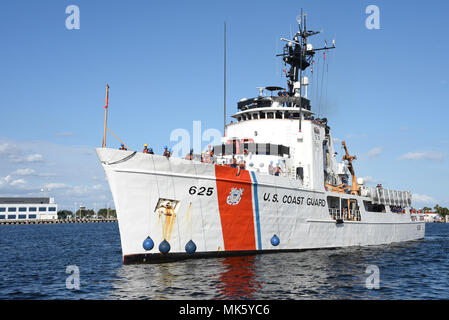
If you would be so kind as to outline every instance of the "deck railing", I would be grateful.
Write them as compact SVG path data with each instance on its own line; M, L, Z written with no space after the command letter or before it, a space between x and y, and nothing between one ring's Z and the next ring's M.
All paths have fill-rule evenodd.
M385 189L381 187L373 187L361 186L361 195L366 196L371 198L375 204L380 204L396 206L405 207L410 207L412 199L410 191L399 191L395 190Z
M329 213L333 220L354 221L361 221L361 219L360 210L349 210L349 215L347 210L343 210L343 213L340 209L334 208L329 208Z

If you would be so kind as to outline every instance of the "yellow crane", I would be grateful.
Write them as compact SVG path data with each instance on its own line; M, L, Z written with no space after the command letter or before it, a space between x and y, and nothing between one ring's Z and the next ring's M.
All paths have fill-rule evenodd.
M350 156L347 149L345 141L342 141L342 146L344 147L345 151L345 155L344 155L342 160L345 161L345 159L348 163L348 168L351 174L352 178L351 194L355 195L359 195L360 193L360 188L357 183L357 179L354 170L352 163L352 160L356 160L358 158L355 156Z
M352 160L357 160L356 156L350 156L349 154L346 146L345 141L342 141L342 146L344 147L345 151L345 155L344 155L342 160L348 162L348 168L352 176L352 184L351 186L347 186L344 184L337 185L337 186L326 183L325 185L328 191L339 193L346 193L347 188L348 189L352 190L349 192L354 195L359 195L360 193L360 188L357 183L357 179L355 175L354 169L352 164Z

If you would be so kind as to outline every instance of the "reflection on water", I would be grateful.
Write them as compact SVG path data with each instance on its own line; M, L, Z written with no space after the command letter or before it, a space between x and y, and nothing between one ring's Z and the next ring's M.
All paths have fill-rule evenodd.
M432 281L431 277L438 274L439 270L423 269L424 265L428 267L433 255L424 249L425 240L392 245L350 248L330 250L315 250L293 253L268 254L252 256L195 260L155 265L140 265L122 266L117 274L118 278L114 283L113 289L106 297L124 299L417 299L441 296L441 290L445 290L444 294L447 299L448 279ZM369 265L377 265L380 270L380 290L367 290L365 283L369 275L366 271ZM440 268L449 267L448 257L439 257ZM423 284L423 277L430 278Z
M221 262L223 266L223 270L218 277L219 280L217 289L221 297L232 299L248 299L252 298L257 290L262 288L262 286L258 279L259 278L256 273L256 256L250 256L246 257L231 257L223 259Z
M243 257L201 259L154 265L122 265L119 232L116 224L76 224L72 225L21 225L0 227L0 249L0 299L185 299L408 299L449 299L449 278L444 274L449 268L449 224L427 224L426 240L381 246L361 247L330 250L312 250L303 252L267 254ZM78 291L68 290L65 285L67 275L65 271L68 265L79 266L82 288ZM367 268L372 264L380 269L380 290L370 290L366 288Z

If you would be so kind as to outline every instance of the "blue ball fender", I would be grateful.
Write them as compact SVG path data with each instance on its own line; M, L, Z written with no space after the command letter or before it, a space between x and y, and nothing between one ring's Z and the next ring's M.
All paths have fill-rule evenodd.
M274 235L271 239L271 244L274 246L278 246L280 244L280 240L278 236L276 235Z
M195 253L197 248L195 243L191 240L186 244L185 249L185 250L188 254L192 254Z
M143 248L148 251L152 249L153 249L154 245L154 243L152 239L148 236L144 241L143 244Z
M168 253L170 251L171 247L169 243L164 239L160 244L159 247L159 251L164 254Z

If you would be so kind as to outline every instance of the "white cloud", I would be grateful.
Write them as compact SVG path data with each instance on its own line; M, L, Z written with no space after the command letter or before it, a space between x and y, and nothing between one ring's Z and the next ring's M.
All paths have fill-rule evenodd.
M372 149L368 151L368 152L365 156L368 158L374 158L381 154L383 152L383 148L381 147L376 147Z
M40 154L31 154L33 155L29 155L25 157L25 161L28 162L39 162L43 161L43 156Z
M22 184L24 184L27 182L23 179L15 179L17 180L13 180L10 184L10 186L14 186Z
M0 145L0 154L3 154L7 152L9 144L8 143L4 143Z
M17 189L17 187L22 187L20 186L26 185L26 181L23 179L13 179L11 175L8 175L0 179L0 186L2 189L3 190L16 191Z
M50 184L46 184L45 187L46 188L50 190L58 189L62 189L69 188L70 186L64 183L48 183Z
M368 183L377 184L382 183L382 181L378 179L374 178L371 176L366 176L364 177L360 177L366 182L364 183L370 184Z
M85 186L76 186L71 189L71 192L77 195L87 195L91 192L90 191L89 187Z
M40 154L32 154L25 156L14 155L16 154L12 155L9 158L11 162L20 163L30 163L43 162L44 160L43 156Z
M412 196L412 200L415 202L422 203L434 203L439 202L432 197L427 195L416 194L413 194Z
M48 196L54 197L60 208L73 208L74 202L82 203L92 208L94 203L112 203L112 196L108 187L105 182L106 178L104 171L95 154L93 146L58 144L46 141L30 140L15 140L0 136L0 196L10 197L15 196L38 197L42 196L41 188L46 188Z
M444 159L444 154L436 152L409 152L399 157L398 160L425 160L440 161Z
M54 173L43 173L39 174L40 177L44 177L46 178L50 177L54 177L57 175Z
M16 145L9 142L5 142L1 144L0 145L0 155L4 155L11 156L16 155L21 153L21 151Z
M28 168L24 168L26 169L18 169L11 174L16 175L27 176L30 175L36 175L36 171L34 169Z

